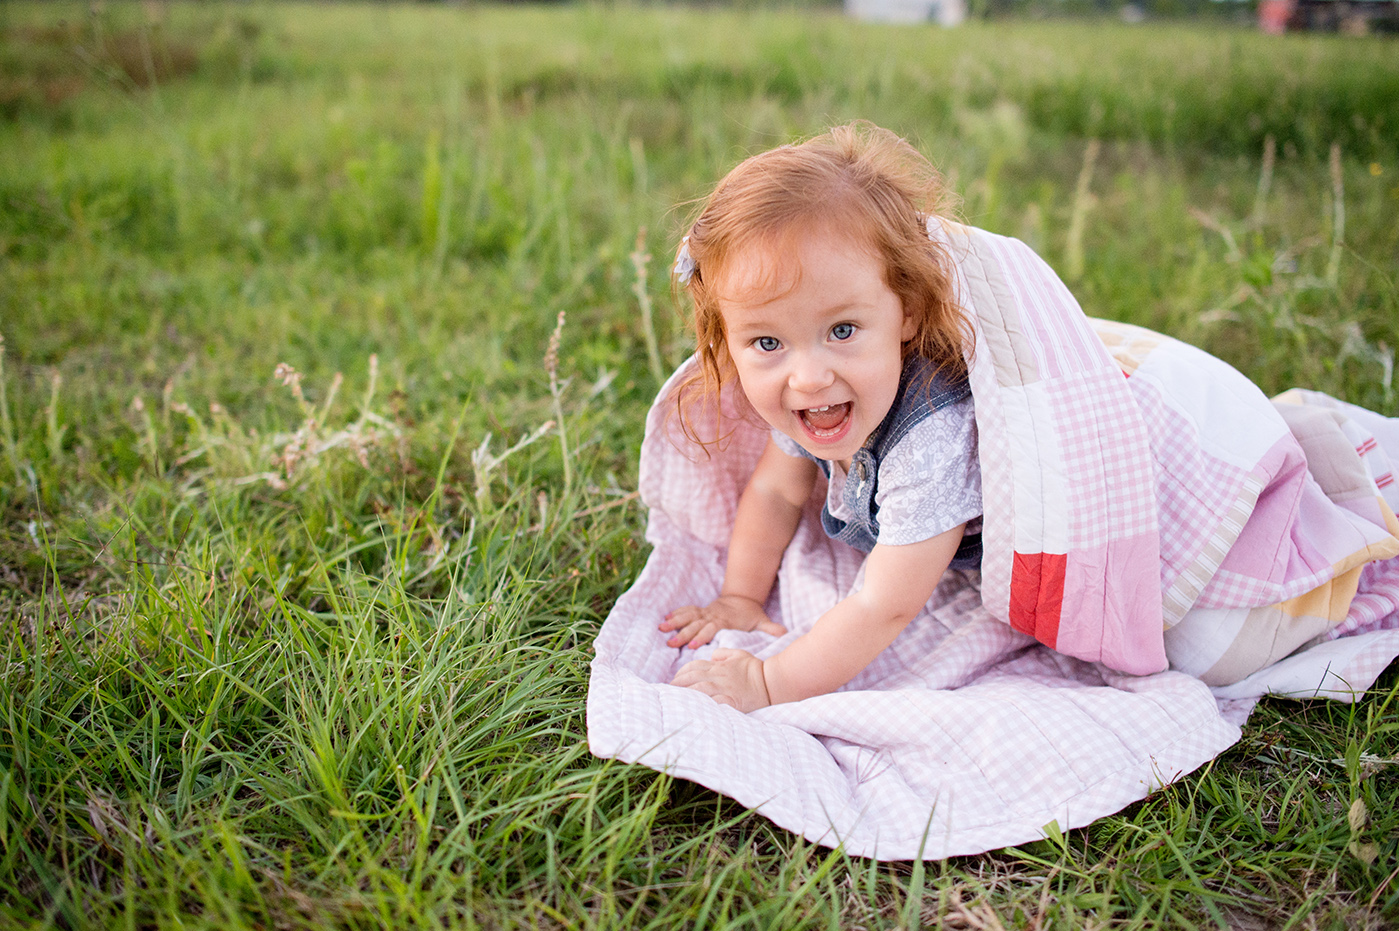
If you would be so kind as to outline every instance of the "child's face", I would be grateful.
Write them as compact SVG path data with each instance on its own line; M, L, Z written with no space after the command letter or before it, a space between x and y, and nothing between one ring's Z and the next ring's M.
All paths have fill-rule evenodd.
M727 335L727 347L745 395L765 421L820 458L839 461L846 465L884 418L896 398L902 363L902 344L915 335L915 322L905 314L900 298L885 284L883 263L850 238L826 232L817 232L797 237L792 248L756 247L726 263L715 288Z

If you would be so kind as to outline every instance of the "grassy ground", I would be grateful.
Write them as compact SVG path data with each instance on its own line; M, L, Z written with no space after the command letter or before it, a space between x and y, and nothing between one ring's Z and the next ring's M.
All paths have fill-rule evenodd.
M582 723L590 639L645 559L634 474L643 414L662 371L689 352L666 295L665 268L689 201L743 154L858 116L913 137L950 175L970 222L1026 238L1068 278L1089 312L1165 329L1227 358L1270 391L1301 383L1398 415L1392 371L1399 330L1399 61L1393 42L1152 25L996 23L949 31L852 25L835 15L617 7L103 6L0 4L0 651L0 925L80 927L692 927L1379 928L1399 923L1399 725L1394 671L1359 705L1265 702L1235 750L1116 817L1021 849L933 864L876 864L813 847L703 789L588 756ZM653 364L637 294L656 309Z

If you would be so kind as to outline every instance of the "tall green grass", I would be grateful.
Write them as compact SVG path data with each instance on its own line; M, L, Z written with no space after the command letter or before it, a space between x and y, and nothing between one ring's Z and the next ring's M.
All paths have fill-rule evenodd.
M590 639L645 558L634 461L656 376L690 351L666 294L665 270L689 203L742 155L859 116L910 136L946 170L970 222L1025 238L1065 274L1088 311L1167 330L1225 357L1268 390L1314 386L1394 415L1393 348L1399 344L1399 60L1387 41L1263 36L1211 27L995 22L952 31L853 25L836 16L669 8L4 4L0 12L0 667L0 922L36 926L859 927L1384 927L1399 918L1393 672L1359 705L1264 703L1241 744L1207 769L1092 827L1010 851L934 864L879 864L816 848L700 788L588 756L582 722Z

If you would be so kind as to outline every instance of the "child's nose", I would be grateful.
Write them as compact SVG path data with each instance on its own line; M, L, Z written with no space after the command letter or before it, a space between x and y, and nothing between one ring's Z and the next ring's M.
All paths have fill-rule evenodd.
M820 353L802 353L795 356L788 378L789 386L794 390L804 392L813 392L821 390L832 384L834 380L834 374L830 366Z

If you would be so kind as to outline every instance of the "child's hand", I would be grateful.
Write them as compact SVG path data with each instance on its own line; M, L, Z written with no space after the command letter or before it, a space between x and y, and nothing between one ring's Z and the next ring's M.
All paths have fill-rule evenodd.
M709 695L718 703L729 705L745 713L771 705L765 681L762 661L746 651L730 649L716 649L711 660L694 660L682 667L670 684L694 689Z
M771 621L767 616L762 605L753 599L739 595L722 595L706 607L686 606L669 613L658 628L661 632L679 631L666 642L669 647L680 647L688 643L693 650L711 641L720 629L748 631L758 630L778 637L787 633L785 628Z

